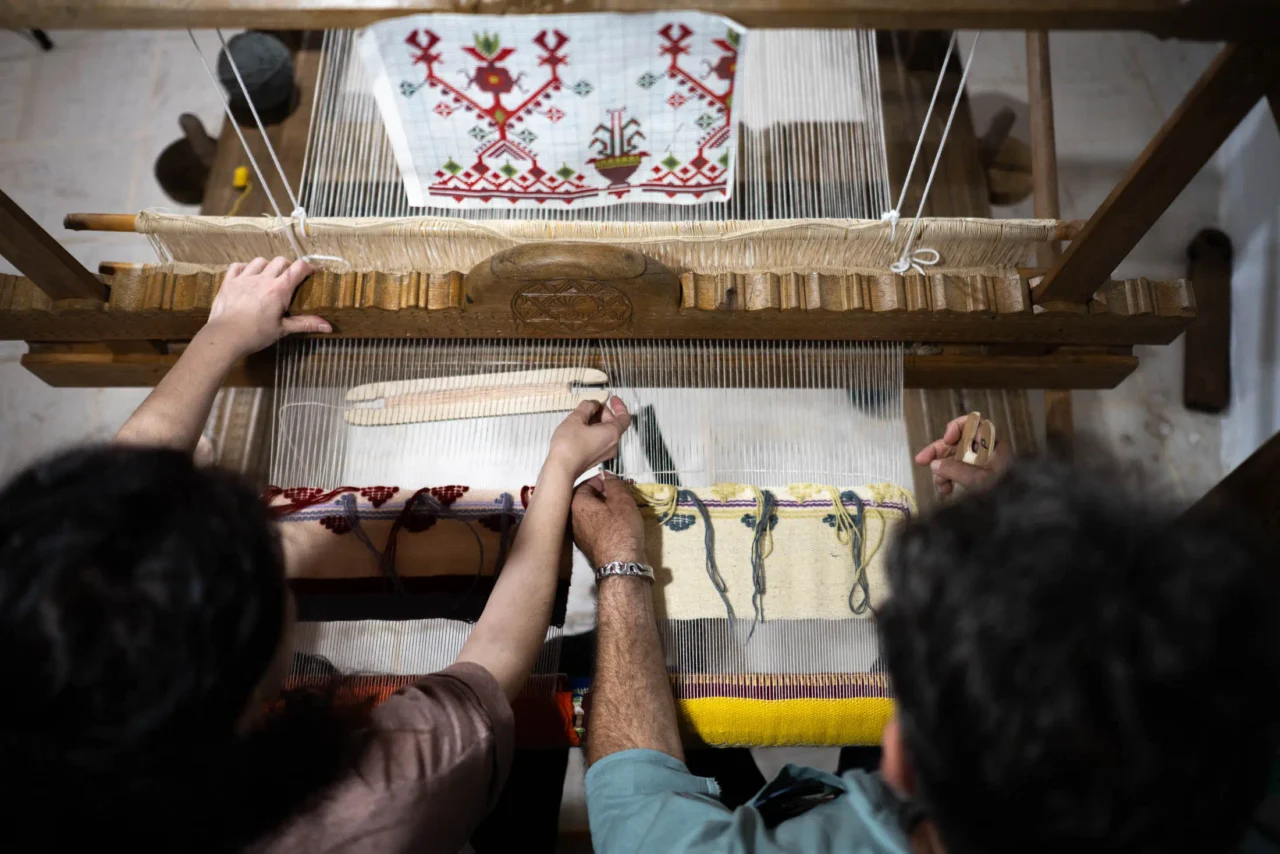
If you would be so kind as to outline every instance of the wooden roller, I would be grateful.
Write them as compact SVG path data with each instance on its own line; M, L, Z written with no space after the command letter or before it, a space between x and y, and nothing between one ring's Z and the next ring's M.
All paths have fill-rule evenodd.
M129 233L136 232L136 215L130 214L69 213L65 216L63 222L64 228L76 231L90 231L123 232Z

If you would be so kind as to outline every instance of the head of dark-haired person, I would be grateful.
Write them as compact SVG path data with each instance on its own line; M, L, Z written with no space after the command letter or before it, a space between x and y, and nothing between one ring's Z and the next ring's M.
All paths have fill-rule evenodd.
M886 763L923 807L948 854L1020 852L1214 852L1235 850L1265 789L1280 704L1280 606L1276 570L1255 541L1228 520L1181 521L1166 509L1128 494L1116 484L1076 473L1061 464L1037 460L1016 465L989 491L967 497L904 527L889 557L890 598L878 615L886 663L896 688L897 718L886 737Z
M286 668L291 612L279 541L257 496L231 474L195 467L189 457L172 451L106 447L73 451L35 465L16 477L0 495L0 743L0 808L7 838L22 841L12 850L69 850L82 844L136 850L233 851L272 829L339 773L345 725L327 701L294 696L267 715L263 704L275 697Z

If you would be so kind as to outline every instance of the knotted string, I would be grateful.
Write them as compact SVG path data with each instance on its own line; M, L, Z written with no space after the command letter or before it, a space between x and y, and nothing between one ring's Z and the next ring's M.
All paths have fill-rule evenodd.
M890 267L891 271L900 274L904 273L910 268L923 275L927 272L922 267L937 265L940 261L940 253L936 250L929 248L922 248L914 251L895 262Z
M342 257L306 253L294 233L292 227L284 218L280 207L265 178L257 159L248 145L244 134L232 111L229 100L200 47L193 30L187 29L190 39L212 84L222 100L225 112L238 137L262 188L268 199L275 214L276 223L280 226L297 258L306 261L331 261L353 266ZM307 236L306 225L306 212L296 196L258 113L234 57L221 30L217 29L217 33L230 67L237 81L286 192L294 206L292 215L299 223L303 236Z
M922 124L922 129L900 191L900 195L894 208L882 214L881 220L891 222L891 241L896 238L896 227L900 217L900 212L924 143L925 135L941 89L947 67L955 46L957 38L953 32L943 60L940 73ZM895 55L897 52L897 42L893 40Z
M472 523L472 519L438 501L428 488L423 488L414 493L407 501L391 527L380 566L381 571L399 594L404 592L402 581L395 567L395 561L399 531L415 518L425 520L435 518L462 522L475 539L478 550L477 570L472 585L460 600L465 602L483 575L484 561L484 550L482 538ZM505 494L502 509L491 515L500 515L505 521L505 525L509 526L512 519L518 519L519 515L515 511L509 494ZM500 561L505 557L506 545L500 545ZM504 532L501 543L505 543L508 527L504 527ZM500 563L494 567L496 576Z
M706 557L706 572L713 586L716 590L725 606L728 619L732 625L735 620L735 614L731 603L727 595L727 584L718 569L715 557L715 532L707 509L703 501L693 492L689 490L680 490L679 498L690 501L698 512L704 527L704 545Z
M751 551L753 590L752 600L756 622L752 628L752 634L756 624L765 620L763 601L766 592L765 559L772 553L773 545L771 526L776 507L776 498L772 492L752 487L757 503L757 517L755 521Z
M866 572L867 561L864 555L865 537L865 504L855 491L849 491L855 505L855 513L850 514L844 505L843 497L837 488L827 487L834 510L836 534L837 540L843 545L849 546L854 566L854 580L847 599L851 612L856 615L862 615L868 610L870 603L869 583Z
M369 550L381 568L383 556L363 529L360 522L355 495L348 493L340 497L339 502L343 509L345 519L352 534Z
M510 493L504 492L501 497L502 507L498 514L500 522L499 541L499 549L495 567L495 576L499 573L504 566L509 551L511 535L514 529L512 521L515 514L513 508L513 499Z
M962 74L948 118L943 130L939 145L914 218L902 256L891 268L892 272L901 273L912 267L923 275L922 265L930 265L938 263L939 253L933 250L913 251L918 227L923 210L929 196L954 119L963 96L966 83L981 34L980 30L975 37L964 66ZM934 95L935 100L947 70L946 61L944 61ZM917 147L917 154L928 126L928 116L926 118ZM935 259L931 262L921 260L918 256L927 252L932 253ZM952 47L957 37L953 33L952 42L948 48L947 58L949 59ZM906 191L905 181L902 193Z

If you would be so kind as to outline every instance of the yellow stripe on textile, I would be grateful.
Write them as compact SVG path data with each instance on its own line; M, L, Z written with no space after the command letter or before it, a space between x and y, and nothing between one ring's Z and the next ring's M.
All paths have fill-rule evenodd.
M893 700L885 698L763 700L742 698L712 697L677 701L677 710L689 733L710 746L846 746L850 745L873 746L880 744L884 728L895 712Z

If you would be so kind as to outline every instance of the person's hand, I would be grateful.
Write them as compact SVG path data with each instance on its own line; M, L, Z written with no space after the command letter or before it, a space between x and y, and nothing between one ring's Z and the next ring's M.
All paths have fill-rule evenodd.
M619 440L631 424L631 417L624 403L619 398L611 397L605 405L595 401L583 401L557 428L552 437L547 462L560 468L574 480L594 466L614 456Z
M929 466L933 473L933 480L936 491L943 496L951 495L956 484L967 490L980 489L999 474L1011 462L1007 444L997 438L987 463L981 466L964 463L955 456L967 416L961 416L948 424L942 438L931 443L914 456L916 465Z
M645 562L643 522L638 508L627 485L613 474L606 472L583 483L576 489L571 506L574 541L594 568L615 561Z
M333 330L326 320L313 316L286 317L294 291L299 284L314 271L311 265L301 259L290 264L284 257L278 257L269 262L258 257L247 264L231 264L211 307L205 330L240 357L262 350L288 334L302 332L328 333Z

